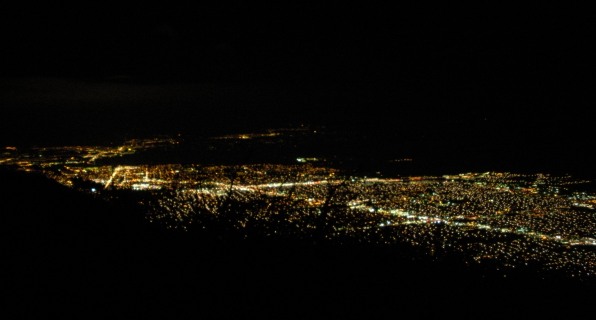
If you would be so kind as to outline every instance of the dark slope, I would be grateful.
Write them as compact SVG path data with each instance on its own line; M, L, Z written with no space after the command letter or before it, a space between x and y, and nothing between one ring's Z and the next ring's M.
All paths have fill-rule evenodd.
M12 304L17 312L41 312L41 314L71 310L91 299L98 299L102 295L109 297L107 288L98 290L97 286L103 283L121 280L125 277L125 272L122 268L141 246L142 239L148 238L149 230L143 227L140 220L132 214L84 194L79 194L41 176L6 170L1 170L0 175L2 250L7 286Z
M365 316L387 313L393 316L434 316L453 315L464 318L530 317L536 315L553 315L577 317L587 310L591 287L575 283L538 280L527 273L512 280L464 268L456 262L445 261L435 263L394 248L317 246L275 241L243 242L206 234L176 234L155 230L141 220L142 213L121 204L110 204L63 187L40 176L0 169L3 285L10 307L17 314L58 315L71 314L84 317L99 314L108 316L145 315L171 316L194 314L216 317L235 315L279 318L352 315Z

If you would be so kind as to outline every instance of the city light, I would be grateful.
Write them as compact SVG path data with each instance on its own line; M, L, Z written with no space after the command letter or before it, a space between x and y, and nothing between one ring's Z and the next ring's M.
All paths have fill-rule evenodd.
M470 263L482 264L487 261L499 261L500 268L509 269L538 264L546 271L563 272L575 277L593 277L596 271L596 194L576 190L588 181L566 176L501 172L465 173L436 176L384 177L355 176L327 165L317 157L297 157L294 164L267 163L235 165L220 165L196 163L125 164L111 160L133 155L143 151L164 149L179 145L179 141L171 138L130 140L119 146L72 146L21 150L17 155L12 147L0 158L0 163L17 166L25 171L39 171L62 184L76 189L81 180L97 185L80 189L108 198L112 191L129 190L144 193L147 200L139 204L147 208L147 219L168 229L185 231L208 228L215 218L245 236L277 237L284 236L300 239L320 239L338 243L351 242L375 244L407 244L431 255L457 254ZM245 134L219 137L212 141L229 141L276 138L283 135L279 131L262 134Z

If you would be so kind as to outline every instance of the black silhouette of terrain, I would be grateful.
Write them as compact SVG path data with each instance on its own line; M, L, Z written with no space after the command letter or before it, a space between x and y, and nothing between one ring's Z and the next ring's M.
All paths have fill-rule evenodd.
M193 314L214 317L235 315L279 318L352 315L369 316L387 313L397 316L433 316L453 315L464 318L532 317L538 315L580 316L588 308L592 285L555 278L543 280L527 271L506 279L492 271L465 267L455 259L445 258L438 262L417 255L408 248L360 246L341 246L322 243L316 244L293 241L260 240L244 241L235 238L233 234L167 232L144 222L141 209L122 201L109 203L69 189L38 175L2 169L0 173L2 253L4 272L3 287L11 311L18 315L72 315L86 317L91 315L122 316L157 315L165 317Z

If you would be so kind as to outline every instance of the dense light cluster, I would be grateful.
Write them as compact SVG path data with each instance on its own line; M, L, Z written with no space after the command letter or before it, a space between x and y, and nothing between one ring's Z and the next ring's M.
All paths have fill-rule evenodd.
M119 147L86 147L36 148L24 154L11 147L4 150L0 163L18 166L28 171L38 170L63 184L100 195L109 195L116 190L130 190L148 193L148 219L167 228L185 230L222 228L247 237L285 237L311 239L319 241L396 244L407 244L431 255L456 254L465 257L469 263L492 263L503 269L513 269L536 265L547 271L562 271L574 277L594 277L596 270L596 194L568 189L588 182L562 176L486 172L454 175L382 178L354 176L316 162L314 157L299 157L296 164L255 164L237 165L159 164L120 165L113 163L97 163L101 159L120 157L143 150L177 145L176 139L131 140ZM224 136L215 140L248 139L279 137L280 133L271 132L264 134Z

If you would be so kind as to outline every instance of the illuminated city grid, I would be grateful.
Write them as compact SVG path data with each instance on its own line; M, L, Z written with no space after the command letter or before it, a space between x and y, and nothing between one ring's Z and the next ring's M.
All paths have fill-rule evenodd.
M298 157L294 164L215 165L189 164L153 164L123 165L114 160L147 150L176 146L180 142L170 137L128 141L120 146L75 146L31 149L23 152L14 147L4 148L0 164L18 166L21 170L41 172L62 184L106 198L118 190L132 190L149 194L148 200L141 203L148 209L147 219L168 229L185 230L209 228L209 221L219 221L248 238L256 232L259 236L304 238L341 243L348 241L365 244L408 244L430 255L458 254L471 263L495 263L504 270L533 266L579 278L593 278L596 271L596 194L576 190L589 181L578 180L568 176L551 176L547 174L520 174L501 172L469 173L453 175L388 178L350 176L337 169L322 165L316 157ZM233 140L265 139L283 134L278 131L261 134L243 134L213 138ZM78 186L76 181L87 181L92 185Z

